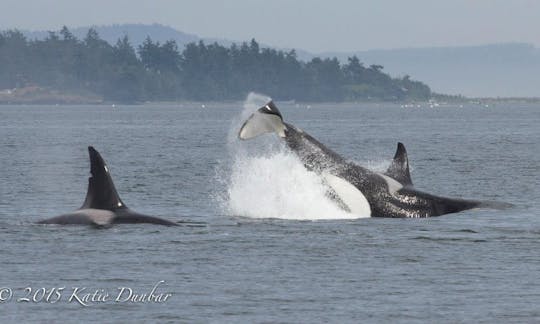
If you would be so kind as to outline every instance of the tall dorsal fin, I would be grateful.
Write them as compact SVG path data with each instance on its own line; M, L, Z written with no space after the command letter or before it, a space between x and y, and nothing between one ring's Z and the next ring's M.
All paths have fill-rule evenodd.
M413 185L410 174L409 169L409 164L406 150L404 145L399 141L395 155L391 164L385 174L386 175L396 180L405 186L409 185L409 187Z
M88 147L91 167L91 176L89 180L87 193L85 201L81 208L90 208L112 210L120 208L126 208L125 204L121 200L116 190L107 166L105 162L97 150L96 150L91 146Z

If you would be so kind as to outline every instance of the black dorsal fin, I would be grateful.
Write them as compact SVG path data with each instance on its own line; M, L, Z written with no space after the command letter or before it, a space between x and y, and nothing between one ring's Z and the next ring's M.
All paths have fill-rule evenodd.
M105 162L97 150L96 150L91 146L88 147L91 167L91 176L89 180L87 193L85 201L81 209L86 208L113 210L126 207L120 198L116 190L107 166Z
M411 186L413 185L410 174L409 169L409 164L406 150L404 145L399 141L395 155L391 164L385 174L401 183L401 184Z

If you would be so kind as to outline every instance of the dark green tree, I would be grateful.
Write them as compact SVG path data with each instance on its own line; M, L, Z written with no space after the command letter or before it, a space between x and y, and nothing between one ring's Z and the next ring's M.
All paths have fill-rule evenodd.
M95 29L89 29L84 39L79 41L65 25L59 32L52 31L44 40L28 40L18 31L0 31L0 89L36 86L76 93L93 93L101 96L106 100L129 102L173 100L240 100L250 91L266 93L278 100L322 101L365 100L425 100L430 98L431 92L428 86L407 76L395 79L383 72L383 66L374 64L367 67L355 56L349 58L347 64L342 64L335 58L314 58L308 62L299 61L294 50L288 52L260 46L255 39L228 47L216 43L206 44L202 41L188 44L181 52L175 41L155 42L149 37L135 51L127 36L121 37L114 46L101 39Z

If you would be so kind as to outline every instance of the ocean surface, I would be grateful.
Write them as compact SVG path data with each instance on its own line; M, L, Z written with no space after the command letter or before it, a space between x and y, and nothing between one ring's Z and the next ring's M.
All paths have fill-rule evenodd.
M134 106L0 106L0 320L4 322L36 321L41 322L163 322L208 323L419 322L436 323L483 322L540 322L540 105L520 104L403 107L395 104L311 104L277 103L286 121L300 127L345 157L376 170L385 171L400 140L407 147L413 180L417 189L441 195L512 203L514 207L504 210L474 210L426 219L389 219L363 218L342 211L326 198L320 179L309 171L271 134L248 141L236 140L236 131L261 98L250 98L244 103L153 104ZM77 209L84 201L89 171L87 147L93 145L107 162L120 197L132 210L184 223L177 228L154 225L117 225L105 230L79 226L35 225L36 221ZM152 289L163 299L144 300Z

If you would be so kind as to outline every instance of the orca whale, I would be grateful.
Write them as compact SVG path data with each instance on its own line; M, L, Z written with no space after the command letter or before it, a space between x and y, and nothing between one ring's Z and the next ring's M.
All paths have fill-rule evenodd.
M407 218L416 218L438 216L479 207L497 207L496 203L442 197L423 192L414 188L410 174L408 156L404 145L399 143L393 160L387 171L383 173L375 172L347 160L335 152L326 147L310 135L298 128L283 121L282 115L274 103L270 101L260 108L245 121L239 130L238 137L243 140L250 139L266 133L276 133L299 158L308 170L315 172L321 176L329 191L329 195L339 206L352 213L365 216L378 217Z
M91 167L91 176L88 181L87 195L83 204L80 208L70 213L39 221L38 224L80 225L92 225L98 227L108 227L114 224L132 224L145 223L172 226L177 226L178 224L159 218L138 213L130 210L120 198L113 183L108 167L98 151L89 145L88 149Z

